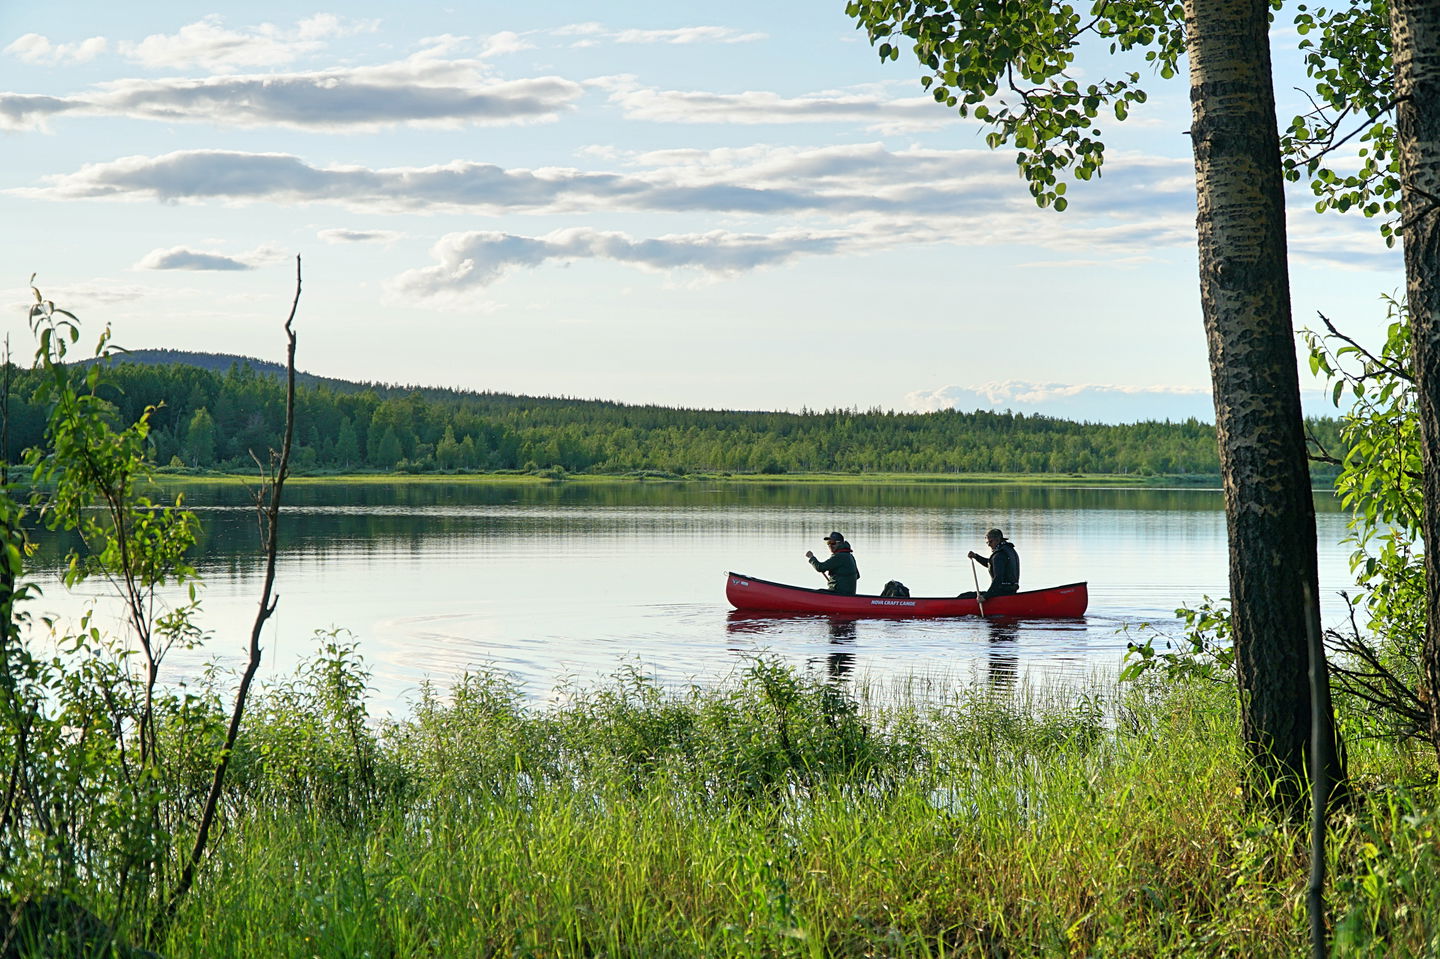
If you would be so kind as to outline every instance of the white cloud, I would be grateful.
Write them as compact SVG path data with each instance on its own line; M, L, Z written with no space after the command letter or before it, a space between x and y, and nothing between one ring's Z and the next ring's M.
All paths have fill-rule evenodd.
M1214 423L1214 409L1211 388L1207 386L1076 384L1006 380L967 386L954 385L914 391L905 396L906 408L923 411L945 410L1010 412L1100 423L1126 423L1167 420L1178 423L1192 418L1207 423ZM1336 412L1324 390L1301 390L1302 405L1308 415L1333 416Z
M569 168L521 169L458 161L441 166L376 169L353 166L315 167L292 155L186 150L157 157L135 156L87 166L71 174L50 177L45 185L10 191L35 199L301 204L329 204L368 215L414 213L593 215L636 212L718 216L732 233L736 219L771 224L776 216L789 218L773 235L793 239L796 216L821 222L804 234L812 238L822 232L834 242L829 253L844 247L836 238L863 240L867 249L904 244L1006 245L1083 253L1088 259L1135 259L1161 248L1193 245L1193 193L1161 187L1181 160L1131 159L1118 190L1098 184L1065 215L1065 229L1055 228L1058 213L1037 210L1016 187L1010 158L987 151L888 150L876 143L814 149L757 147L723 150L668 150L614 157L610 170L586 171Z
M730 124L754 125L763 124L826 123L858 124L872 131L896 133L930 130L965 122L952 112L940 109L929 97L885 98L867 93L828 92L799 97L784 97L769 91L751 91L735 94L634 88L611 78L596 83L616 87L609 97L629 119L661 123Z
M943 409L949 396L969 394L982 398L989 406L1003 406L1010 403L1034 404L1067 400L1086 393L1132 396L1146 395L1210 396L1210 390L1206 387L1163 385L1155 386L1043 383L1019 380L1006 380L962 388L953 386L910 394L915 406Z
M47 37L30 32L20 37L7 46L3 52L14 56L26 63L54 65L65 63L81 63L90 61L104 52L108 46L106 38L97 36L73 43L53 44Z
M473 47L473 38L466 36L459 36L451 34L442 34L422 38L414 45L417 49L417 53L412 56L436 59L443 59L464 49Z
M50 283L41 278L39 285L45 298L83 317L90 310L116 307L134 303L152 297L172 295L175 291L117 281L102 276L83 281ZM12 302L12 313L25 313L34 302L33 295L27 290L23 298ZM195 291L184 291L187 295Z
M404 237L404 233L398 231L382 230L360 230L337 228L330 228L318 232L317 237L327 244L333 245L355 243L392 243Z
M286 258L287 254L271 246L263 246L250 252L233 255L181 247L153 250L134 265L135 270L235 271L252 270L263 264Z
M47 178L42 185L8 191L32 199L305 204L325 204L364 214L574 215L595 216L637 212L686 215L686 234L702 234L716 224L734 232L739 220L754 235L775 229L776 217L789 218L778 231L794 231L797 217L811 218L831 234L894 239L895 243L940 243L1026 249L1025 262L1050 262L1042 250L1105 265L1145 263L1163 250L1193 249L1193 184L1181 174L1189 160L1114 153L1109 160L1112 174L1077 191L1066 214L1037 210L1017 183L1010 156L985 150L889 149L874 142L817 148L756 146L731 149L684 149L643 152L589 151L598 168L513 168L463 161L424 167L316 166L294 155L199 150L120 158ZM1373 221L1329 216L1321 223L1298 204L1292 214L1291 249L1296 263L1344 265L1359 270L1393 270L1396 256L1375 238ZM31 121L69 108L63 101L15 100L0 99L0 117ZM722 219L719 224L693 220L701 214Z
M479 56L483 59L522 52L527 50L534 49L534 45L523 39L515 32L503 31L487 37Z
M565 25L555 28L551 32L557 36L594 36L603 34L607 31L603 25L597 22L585 22Z
M179 246L166 250L153 250L136 264L135 269L144 270L244 271L254 269L255 266L224 255L190 250Z
M911 392L904 399L909 409L929 411L942 409L1008 411L1095 422L1134 422L1148 420L1182 421L1192 417L1213 423L1213 401L1208 387L1041 383L1017 380L1009 380L969 386L948 386Z
M629 29L617 31L611 35L615 42L626 44L668 44L685 45L706 42L729 44L754 42L768 38L766 34L757 32L740 32L728 27L714 26L693 26L671 29Z
M46 117L61 112L99 116L120 116L169 122L202 122L234 127L281 126L313 130L365 131L400 125L451 127L549 122L572 107L584 92L579 84L555 76L497 81L480 60L439 60L426 51L401 61L376 66L301 73L278 73L166 79L125 79L108 82L78 96L54 99L0 92L0 129L41 128Z
M13 190L16 194L46 199L219 200L285 203L330 202L370 212L549 213L623 211L685 212L702 211L755 215L811 213L841 215L864 213L932 218L1031 208L1013 187L1013 169L1006 158L984 151L890 151L874 143L848 147L658 152L631 157L632 172L590 172L569 168L508 169L490 164L457 161L440 166L379 169L350 166L315 167L292 155L207 151L181 151L156 157L135 156L86 166L74 173L48 177L46 187ZM1166 198L1152 195L1152 205Z
M296 35L304 40L352 36L367 33L376 33L380 25L379 19L359 20L347 20L334 14L318 13L299 22L296 28Z
M842 233L793 232L762 235L714 231L702 234L674 235L637 239L622 233L573 228L533 237L495 232L456 233L445 236L430 250L438 264L402 273L388 287L402 298L427 300L455 296L486 287L514 268L537 266L545 262L600 258L657 271L693 268L717 275L730 275L788 261L798 256L831 253L855 239Z
M612 30L599 23L589 22L563 26L550 31L553 35L563 37L580 37L570 45L579 48L598 46L604 42L639 45L688 45L700 43L732 44L753 42L767 39L767 34L756 32L743 32L727 27L706 25L664 29L632 29Z
M78 108L76 103L66 99L40 95L0 93L0 130L17 131L23 130L46 129L48 119L52 116Z
M476 51L475 56L481 60L535 49L534 45L515 31L501 31L479 38L462 35L445 34L422 38L416 45L418 49L417 57L441 59L454 55L461 51Z
M1356 209L1343 214L1331 211L1319 216L1314 212L1312 195L1303 190L1305 195L1294 198L1287 206L1287 244L1292 258L1327 267L1350 271L1396 270L1400 267L1401 250L1386 247L1378 229L1383 217L1367 218Z
M302 54L320 50L324 44L316 38L280 38L273 29L252 33L244 33L223 28L220 17L213 15L201 21L184 26L175 34L154 34L137 43L121 44L121 53L129 59L151 68L183 69L192 66L221 70L239 67L277 66L289 63Z
M161 82L137 80L115 82L91 102L93 111L167 121L183 120L246 127L274 125L317 130L372 130L395 125L445 126L509 124L552 121L582 94L581 86L555 76L499 82L472 77L455 84L425 82L417 76L403 78L376 75L378 71L357 70L285 75L243 76Z
M327 38L374 30L375 21L345 21L333 15L319 14L301 21L292 28L284 29L268 23L246 30L233 30L225 27L221 16L211 15L183 27L175 34L154 34L137 43L120 43L120 52L131 60L156 69L182 69L194 66L217 70L251 67L272 67L290 63L302 56L323 49Z

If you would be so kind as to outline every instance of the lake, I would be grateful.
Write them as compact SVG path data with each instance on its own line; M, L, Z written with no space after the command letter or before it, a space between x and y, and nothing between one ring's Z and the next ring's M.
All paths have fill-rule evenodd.
M916 484L900 486L680 482L510 484L400 481L292 484L282 518L277 613L265 629L265 677L282 675L316 648L315 630L345 629L354 635L371 669L377 709L403 709L426 678L443 686L466 669L497 668L515 675L538 702L632 666L666 683L715 682L763 654L848 682L1087 683L1116 675L1128 641L1148 626L1176 636L1175 607L1227 595L1225 522L1220 491ZM984 552L984 531L1002 527L1022 556L1022 589L1088 580L1091 606L1083 620L992 623L980 619L833 621L825 617L761 618L731 612L722 591L727 570L808 586L823 585L802 554L827 555L821 537L834 528L851 539L862 572L861 592L877 592L889 578L903 580L915 595L949 595L974 588L967 551ZM254 511L237 485L186 485L186 500L203 522L198 565L206 582L203 623L215 633L202 651L174 651L166 662L166 676L192 675L212 659L242 664L262 574ZM54 613L70 623L91 602L102 624L117 615L99 582L68 595L57 580L63 541L46 535L34 569L46 594L31 605L31 614ZM1336 592L1349 587L1345 519L1331 496L1317 497L1322 604L1327 625L1344 614Z

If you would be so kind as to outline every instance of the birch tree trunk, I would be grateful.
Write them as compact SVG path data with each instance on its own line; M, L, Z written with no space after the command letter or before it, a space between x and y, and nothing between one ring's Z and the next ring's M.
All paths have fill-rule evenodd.
M1314 508L1307 465L1288 285L1283 188L1268 39L1267 0L1185 0L1193 123L1191 132L1196 166L1201 299L1211 366L1227 520L1233 627L1244 739L1253 758L1254 789L1289 805L1304 800L1311 718L1306 634L1307 606L1318 598ZM1329 766L1341 778L1332 747Z
M1417 385L1421 431L1424 510L1421 529L1425 545L1427 625L1423 651L1431 724L1431 740L1440 755L1440 5L1431 0L1390 0L1390 11L1397 105L1397 141L1401 171L1403 239L1414 368Z

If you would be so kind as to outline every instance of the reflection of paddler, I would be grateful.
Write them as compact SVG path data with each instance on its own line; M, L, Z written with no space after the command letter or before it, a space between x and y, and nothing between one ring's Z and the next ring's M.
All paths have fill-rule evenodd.
M850 546L840 532L832 532L824 538L832 554L829 559L823 561L817 560L813 552L807 551L805 555L812 567L826 576L829 590L841 595L855 595L859 575L858 567Z
M1018 635L1018 628L1014 622L1001 622L993 619L987 621L989 632L988 678L990 685L1001 688L1010 688L1015 686L1018 676L1018 656L1016 646Z
M831 644L853 644L856 640L856 621L853 619L830 617L828 623Z
M831 644L841 646L854 644L856 640L856 622L852 619L844 619L831 617L828 624ZM853 669L855 657L853 652L842 652L837 650L827 655L827 672L832 680L842 680Z

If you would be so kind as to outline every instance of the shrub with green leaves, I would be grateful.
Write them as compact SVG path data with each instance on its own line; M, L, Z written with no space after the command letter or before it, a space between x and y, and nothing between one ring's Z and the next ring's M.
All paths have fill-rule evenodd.
M3 640L0 644L0 763L7 783L0 792L0 909L11 903L15 916L81 915L102 940L117 932L132 938L157 938L191 882L216 810L213 800L223 779L228 727L240 719L243 697L229 710L222 706L215 672L197 683L161 682L161 665L171 649L197 647L207 636L198 623L199 579L189 557L199 524L182 502L160 503L141 493L155 473L147 440L154 406L125 423L110 400L108 359L119 352L106 328L89 362L76 362L70 351L80 339L80 321L34 290L29 319L37 340L35 387L29 403L47 410L42 442L23 454L31 470L29 506L44 526L75 533L77 544L66 557L62 582L67 589L93 578L107 582L123 612L123 628L116 634L101 632L87 612L76 625L32 622L23 605L35 589L24 582L26 511L10 486L0 490L0 518L4 525Z
M13 899L63 893L97 905L106 920L121 926L147 923L173 878L173 839L189 830L208 770L214 766L223 714L214 695L158 684L161 661L172 647L193 645L203 637L192 618L199 605L187 552L194 543L196 519L179 504L162 505L137 492L153 468L145 456L149 409L135 423L118 423L113 406L104 398L105 366L74 364L68 354L81 335L77 318L36 293L29 317L37 338L36 367L42 373L34 400L49 409L44 444L26 452L33 485L31 504L47 527L78 532L80 544L67 557L66 587L96 576L112 583L126 613L127 635L104 635L85 615L74 628L49 635L24 615L22 508L9 488L0 493L8 559L0 674L0 755L10 785L0 798L0 894ZM167 607L159 591L189 583L188 602ZM115 351L108 329L100 336L95 355L103 358Z
M1352 514L1350 522L1351 567L1356 578L1357 594L1350 598L1356 617L1350 629L1330 629L1327 637L1337 652L1334 671L1339 689L1358 704L1351 721L1363 735L1424 735L1428 720L1422 698L1423 672L1420 657L1426 626L1424 569L1421 542L1423 493L1418 394L1412 371L1410 328L1402 302L1387 297L1388 323L1385 342L1375 353L1326 322L1327 334L1307 333L1312 371L1329 379L1335 404L1347 403L1340 434L1347 451L1338 460L1337 494Z

